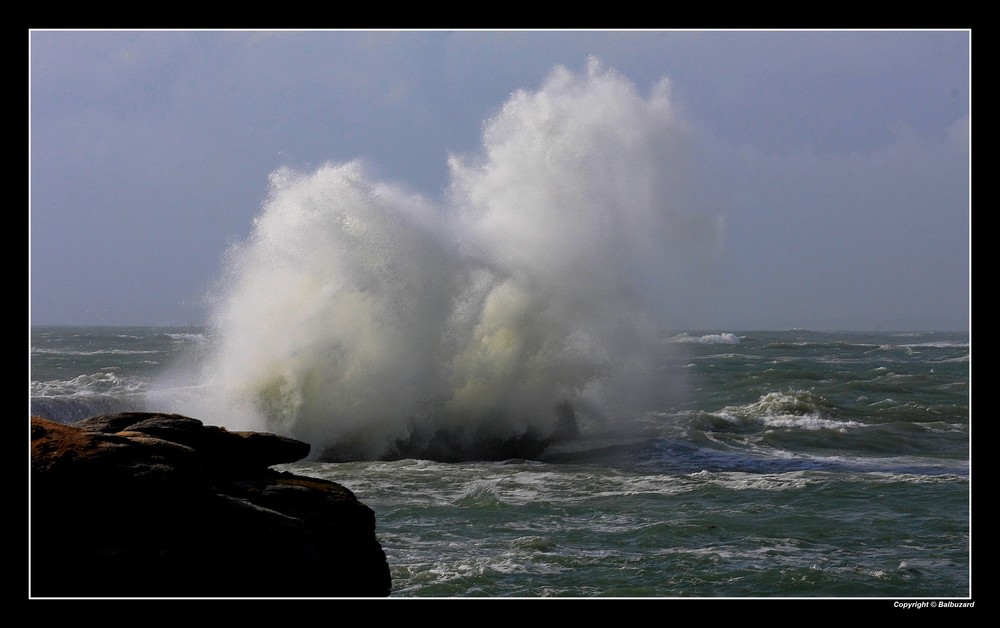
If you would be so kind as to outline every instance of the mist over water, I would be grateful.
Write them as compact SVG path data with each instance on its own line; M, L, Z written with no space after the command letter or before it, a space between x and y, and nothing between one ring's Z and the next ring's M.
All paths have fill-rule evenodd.
M674 112L666 79L645 96L624 78L591 58L583 75L557 66L537 92L517 91L484 126L481 152L449 158L450 184L438 201L372 177L362 162L328 163L312 173L281 169L271 175L271 190L247 241L228 251L212 309L213 342L189 376L199 385L196 397L170 401L173 410L234 428L277 432L312 443L313 452L336 460L406 456L451 459L512 456L521 444L544 446L557 430L595 430L621 424L663 405L680 388L679 373L665 369L664 354L679 345L664 342L691 270L705 264L718 244L713 219L691 203L685 127Z

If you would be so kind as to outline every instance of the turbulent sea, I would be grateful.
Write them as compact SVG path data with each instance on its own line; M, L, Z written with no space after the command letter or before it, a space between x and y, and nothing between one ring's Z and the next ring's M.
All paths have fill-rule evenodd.
M448 156L448 184L436 198L383 178L363 160L324 164L312 171L278 167L247 238L227 249L210 294L205 328L33 328L31 338L31 413L66 422L126 408L176 412L232 429L274 432L311 444L311 458L282 468L341 482L374 510L397 597L828 597L963 597L971 594L970 349L968 333L862 333L678 329L678 321L698 321L727 266L729 201L713 191L712 175L665 78L645 92L592 57L583 73L556 66L537 90L518 90L483 124L480 150Z
M844 597L929 598L969 596L971 587L970 460L970 349L968 333L876 333L789 331L708 331L664 334L658 365L663 377L682 380L663 405L616 422L581 421L579 436L555 442L534 458L444 463L418 458L331 463L311 459L279 468L342 483L376 512L378 537L388 556L395 597L696 597L709 598ZM30 412L63 422L126 409L175 410L170 400L197 395L197 385L163 375L204 353L214 335L202 328L102 327L34 327L30 339ZM194 416L215 425L216 416Z

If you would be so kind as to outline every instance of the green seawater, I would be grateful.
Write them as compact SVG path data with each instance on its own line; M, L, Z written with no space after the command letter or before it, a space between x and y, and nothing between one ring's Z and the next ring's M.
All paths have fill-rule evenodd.
M968 597L972 586L971 350L968 333L788 332L689 332L664 339L664 372L684 376L672 403L635 417L629 424L585 426L580 438L550 446L538 459L452 463L413 459L332 463L308 460L277 468L340 482L372 508L393 577L393 597L878 598L932 599ZM64 421L121 409L171 410L161 375L211 339L205 330L178 328L36 328L31 337L31 411Z
M816 597L966 596L969 582L968 478L956 475L803 471L770 474L707 471L664 475L587 466L528 463L453 465L401 460L393 463L291 464L289 470L342 482L378 513L377 534L388 555L396 596L443 596Z

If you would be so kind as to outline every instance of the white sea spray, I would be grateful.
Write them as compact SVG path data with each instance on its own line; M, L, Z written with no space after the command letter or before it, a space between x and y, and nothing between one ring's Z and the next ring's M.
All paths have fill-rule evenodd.
M458 449L473 440L500 441L527 435L544 441L556 430L560 407L568 409L579 424L616 422L652 409L679 386L680 374L663 371L661 334L673 307L690 300L690 268L705 266L719 244L715 218L695 208L689 194L688 135L671 102L666 79L645 97L626 79L591 59L583 76L558 66L537 92L517 91L484 127L481 153L450 157L451 183L440 203L372 177L363 162L329 163L310 173L283 168L271 175L271 191L247 241L229 250L214 301L212 325L216 343L196 374L205 394L177 409L235 427L283 433L312 443L317 447L348 444L355 458L389 455L400 441L432 446L441 433Z

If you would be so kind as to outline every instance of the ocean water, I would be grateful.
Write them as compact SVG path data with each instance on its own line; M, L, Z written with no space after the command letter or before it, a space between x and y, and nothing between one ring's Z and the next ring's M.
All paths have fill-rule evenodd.
M873 333L788 330L689 332L662 337L663 373L683 374L685 384L672 403L614 425L582 424L579 436L553 443L536 458L444 463L415 458L334 463L311 459L279 468L333 480L348 487L377 513L377 535L387 554L393 578L393 597L860 597L919 598L962 597L970 594L970 344L966 333ZM165 375L211 348L214 334L202 328L91 328L51 327L31 329L31 413L63 421L126 409L165 410L164 399L195 394L190 388L164 389ZM215 425L214 416L195 417Z
M725 202L705 187L704 165L665 78L646 93L593 58L582 73L557 66L538 89L516 91L483 126L481 150L448 158L449 183L437 198L382 179L363 160L324 164L313 170L277 169L248 236L224 254L204 328L32 328L31 340L31 412L64 422L124 408L176 412L229 428L274 432L311 443L311 458L284 468L341 482L374 510L393 576L394 597L956 597L970 593L970 346L968 333L869 333L682 329L676 321L698 321L703 296L714 292L727 247Z

